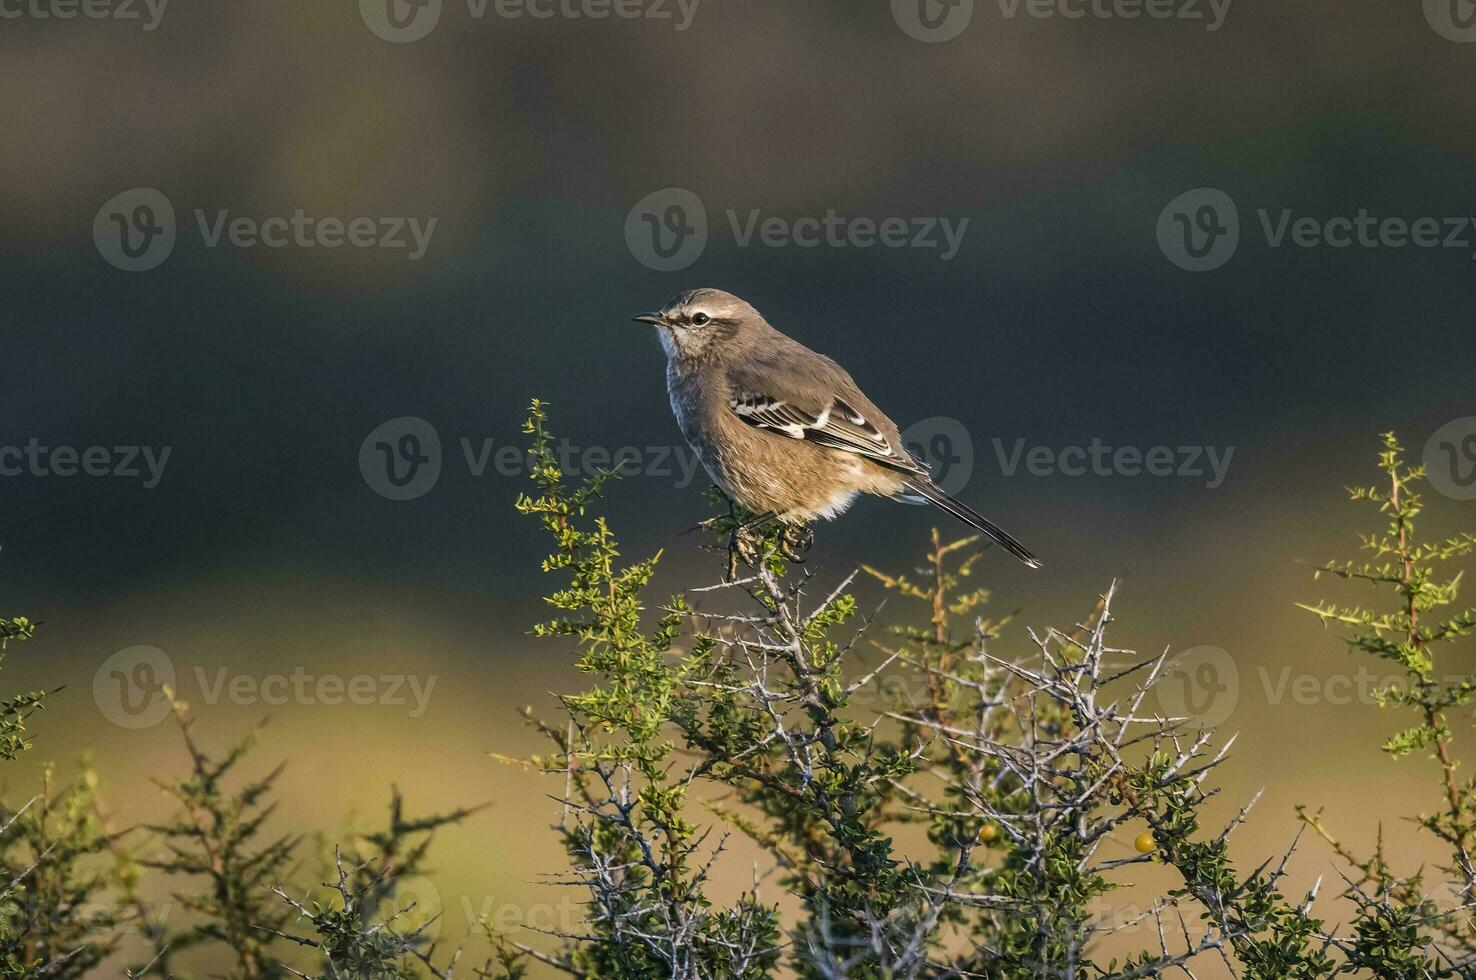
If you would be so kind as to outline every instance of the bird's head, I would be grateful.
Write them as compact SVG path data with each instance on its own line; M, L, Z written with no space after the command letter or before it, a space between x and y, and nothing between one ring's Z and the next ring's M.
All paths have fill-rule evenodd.
M655 325L669 359L675 363L688 364L715 358L720 359L742 350L750 341L769 328L761 315L747 302L727 292L710 288L700 288L680 294L658 311L633 317L634 321Z

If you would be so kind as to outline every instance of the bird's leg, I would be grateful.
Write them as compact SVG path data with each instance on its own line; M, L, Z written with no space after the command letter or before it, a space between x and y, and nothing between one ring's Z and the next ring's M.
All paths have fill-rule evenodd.
M737 516L733 504L730 498L730 513L735 523L730 535L728 553L728 582L737 578L737 565L739 560L752 567L758 559L763 535L754 533L755 529L773 519L775 515L771 512L763 514L742 523L737 523Z
M736 505L732 499L725 494L724 496L728 503L730 519L733 523L733 528L730 532L728 551L728 559L726 581L731 582L737 579L737 567L739 555L738 540L738 530L740 525L738 521Z
M752 566L759 560L762 537L754 534L746 525L739 525L734 527L730 537L728 549L728 570L727 581L731 582L737 579L737 567L740 560L747 565Z
M800 563L805 562L805 555L813 545L815 536L812 527L806 523L786 523L780 539L782 555L791 562Z

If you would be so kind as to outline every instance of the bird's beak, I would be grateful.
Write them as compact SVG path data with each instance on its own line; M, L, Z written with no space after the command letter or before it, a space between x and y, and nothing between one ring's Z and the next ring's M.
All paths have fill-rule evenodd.
M632 318L633 322L641 322L656 326L662 326L665 322L664 317L659 313L647 313L636 316Z

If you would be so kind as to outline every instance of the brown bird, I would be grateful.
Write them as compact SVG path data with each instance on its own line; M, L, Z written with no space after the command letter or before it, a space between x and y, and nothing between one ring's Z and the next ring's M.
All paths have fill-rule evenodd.
M668 358L667 380L671 404L681 431L716 485L734 502L752 512L796 525L841 514L860 493L930 503L982 532L1028 566L1040 568L1041 562L1007 532L936 486L925 465L906 449L898 428L860 389L841 366L776 330L747 302L721 290L705 288L682 293L659 311L633 318L656 327Z

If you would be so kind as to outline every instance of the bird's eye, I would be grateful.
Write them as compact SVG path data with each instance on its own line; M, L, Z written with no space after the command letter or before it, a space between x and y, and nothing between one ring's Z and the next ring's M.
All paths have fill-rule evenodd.
M703 312L697 312L692 316L691 321L694 324L699 326L707 324L710 320L709 315Z

